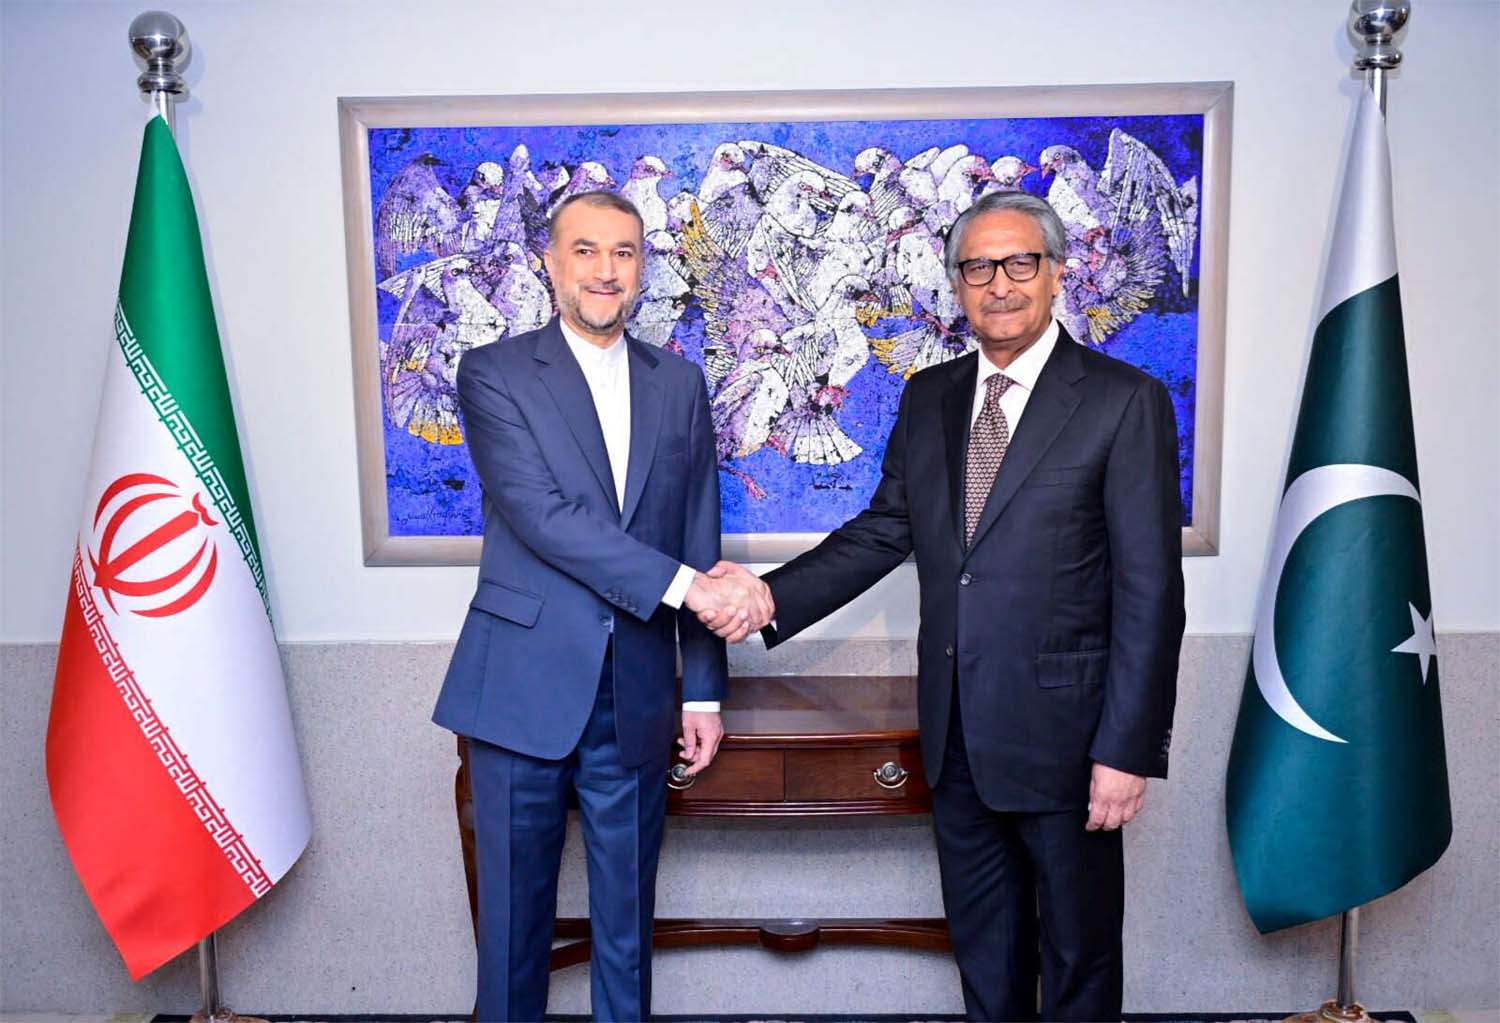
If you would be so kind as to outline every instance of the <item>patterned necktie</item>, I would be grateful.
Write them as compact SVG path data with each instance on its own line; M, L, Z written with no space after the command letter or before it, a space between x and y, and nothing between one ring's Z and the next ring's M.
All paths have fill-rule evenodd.
M1010 441L1010 430L999 400L1014 381L1003 374L997 372L986 379L986 391L981 410L971 429L967 453L965 477L965 547L970 546L979 520Z

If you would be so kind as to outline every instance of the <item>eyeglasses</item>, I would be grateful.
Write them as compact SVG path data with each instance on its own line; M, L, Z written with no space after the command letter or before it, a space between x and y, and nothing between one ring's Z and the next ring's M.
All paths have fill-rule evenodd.
M959 272L965 283L972 287L981 287L987 285L994 279L997 267L1002 267L1009 280L1020 284L1034 279L1039 272L1043 253L1028 253L1017 253L998 260L987 258L977 258L965 260L958 263Z

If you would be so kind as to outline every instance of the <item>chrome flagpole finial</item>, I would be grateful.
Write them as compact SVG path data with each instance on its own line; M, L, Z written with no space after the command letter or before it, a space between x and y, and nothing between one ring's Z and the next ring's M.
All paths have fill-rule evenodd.
M1356 50L1353 69L1364 73L1367 85L1373 94L1383 115L1386 110L1386 73L1399 67L1403 58L1399 45L1410 17L1411 7L1409 0L1352 0L1348 17L1348 32Z
M170 13L159 11L147 11L136 17L129 27L129 42L137 63L143 70L136 82L140 91L147 95L170 127L175 128L172 115L173 104L187 96L188 88L180 72L190 61L191 48L186 29L182 22Z
M1402 53L1398 45L1411 15L1410 0L1352 0L1348 20L1349 35L1357 48L1353 65L1356 70L1393 69L1399 66L1402 60Z

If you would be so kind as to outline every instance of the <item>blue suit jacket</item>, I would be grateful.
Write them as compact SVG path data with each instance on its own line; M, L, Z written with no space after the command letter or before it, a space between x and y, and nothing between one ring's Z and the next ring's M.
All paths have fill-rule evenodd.
M669 751L680 709L674 640L681 641L683 681L681 700L722 700L728 682L724 644L688 613L658 603L682 562L706 571L720 558L720 511L714 434L703 374L693 364L627 337L632 432L623 509L619 505L602 432L587 382L555 319L541 329L467 352L456 378L467 443L484 489L485 532L477 586L434 712L436 724L525 755L554 759L567 755L578 742L594 703L607 641L613 632L617 732L623 762L633 767Z

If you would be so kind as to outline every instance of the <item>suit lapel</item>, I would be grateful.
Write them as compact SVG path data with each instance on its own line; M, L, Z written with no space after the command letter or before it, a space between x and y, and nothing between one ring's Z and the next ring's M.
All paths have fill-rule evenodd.
M558 321L555 317L543 330L538 342L535 357L542 365L540 375L573 435L607 500L607 506L617 512L619 508L612 474L601 427L592 395L582 371L564 339Z
M1075 344L1065 331L1060 331L1054 351L1042 369L1009 445L978 523L969 550L973 550L986 532L998 518L1056 439L1081 402L1073 384L1083 376L1082 362Z
M622 526L628 527L641 498L650 469L660 429L663 403L660 386L655 379L656 355L647 347L627 336L623 339L628 346L631 417L631 433L624 506L621 515Z
M965 469L965 456L976 383L979 353L975 352L952 363L956 371L940 397L942 426L949 478L950 511L956 540L961 552L964 545Z

